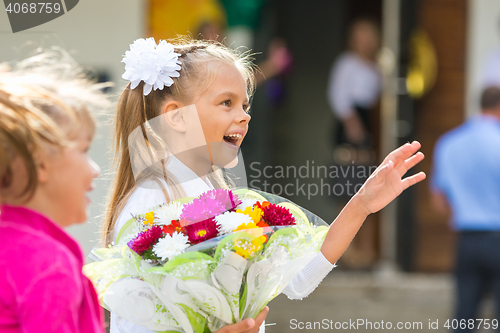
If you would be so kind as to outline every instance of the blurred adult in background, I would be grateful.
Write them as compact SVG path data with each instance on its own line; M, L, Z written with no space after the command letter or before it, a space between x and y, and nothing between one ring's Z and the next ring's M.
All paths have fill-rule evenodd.
M376 61L380 43L379 29L375 22L368 19L358 19L353 22L349 29L348 49L338 57L333 66L330 75L327 92L328 101L339 123L337 131L337 144L348 143L356 145L369 145L373 143L370 131L370 115L379 100L381 91L382 77Z
M327 97L331 108L337 120L334 140L334 164L346 169L362 167L369 170L370 165L377 165L375 146L376 140L373 130L375 126L373 116L378 103L381 91L382 77L376 59L380 45L380 32L377 24L369 18L358 18L350 24L347 45L348 49L337 58L331 70L327 90ZM376 216L371 216L343 257L343 267L358 268L370 268L376 259ZM333 186L343 185L344 190L336 199L338 206L342 207L350 198L355 190L350 190L363 183L369 175L369 172L364 173L364 178L351 177L351 172L345 172L346 176L342 178L333 179Z
M431 184L433 205L442 213L451 213L451 225L459 235L455 274L457 288L457 302L455 318L463 321L479 318L477 313L482 296L492 287L497 306L497 319L500 319L500 122L500 87L492 86L484 90L481 97L481 114L455 129L443 135L437 142L434 153L434 167ZM470 328L466 327L457 331L470 332Z

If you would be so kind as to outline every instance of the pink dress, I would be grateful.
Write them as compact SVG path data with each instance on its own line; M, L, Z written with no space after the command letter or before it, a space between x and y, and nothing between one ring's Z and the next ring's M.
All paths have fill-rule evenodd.
M2 205L0 209L0 333L19 332L66 332L70 333L89 332L104 332L101 311L96 293L89 279L82 274L83 258L82 252L77 242L52 221L40 214L27 208Z

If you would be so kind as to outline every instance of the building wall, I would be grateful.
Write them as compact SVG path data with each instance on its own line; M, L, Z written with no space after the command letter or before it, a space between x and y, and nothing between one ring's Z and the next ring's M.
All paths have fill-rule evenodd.
M464 119L465 103L467 11L467 0L422 0L420 3L418 24L426 30L434 44L436 49L438 64L438 74L435 86L428 94L417 103L415 115L416 134L422 145L422 151L427 157L422 164L421 169L431 176L432 155L435 143L439 136L462 123ZM429 193L429 180L423 186L418 186L417 212L417 235L415 269L422 271L447 271L453 266L454 236L450 230L446 216L441 216L432 208Z
M466 66L467 80L466 84L467 94L467 104L466 113L468 117L478 113L479 111L479 96L481 88L481 80L485 70L484 68L485 64L492 52L499 49L500 45L500 1L494 0L467 0L468 10L467 18L468 22L467 29L467 53Z

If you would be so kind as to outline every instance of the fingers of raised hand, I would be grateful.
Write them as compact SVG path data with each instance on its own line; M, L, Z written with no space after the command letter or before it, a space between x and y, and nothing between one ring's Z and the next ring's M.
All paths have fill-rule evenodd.
M406 160L398 169L399 172L402 177L406 172L424 159L424 154L420 152L417 152L417 153Z
M396 149L387 155L383 162L379 167L380 168L388 163L389 160L392 160L395 164L395 168L399 170L406 160L412 156L416 152L420 149L421 145L418 141L413 141L415 142L405 144Z
M406 178L402 180L403 190L404 190L413 185L425 179L426 178L426 174L424 172L420 172L412 176Z
M387 158L392 160L395 161L405 160L411 156L420 149L421 145L418 141L415 141L411 143L407 143L401 146L390 153L387 157Z
M387 175L394 169L394 163L391 159L384 164L381 165L374 173L375 179L377 184L380 183L382 183Z

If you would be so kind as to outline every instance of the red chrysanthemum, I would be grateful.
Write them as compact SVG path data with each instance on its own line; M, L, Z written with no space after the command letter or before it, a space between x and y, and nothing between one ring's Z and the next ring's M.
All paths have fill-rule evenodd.
M145 251L149 250L156 242L162 235L162 229L156 225L138 234L138 236L127 243L128 247L140 255Z
M295 225L296 223L295 219L288 209L274 204L269 204L262 208L263 212L262 218L265 222L271 226L282 226Z
M212 218L196 223L188 225L184 227L185 232L188 237L189 241L193 244L197 244L204 241L212 238L217 237L218 233L217 229L217 225L214 218Z

